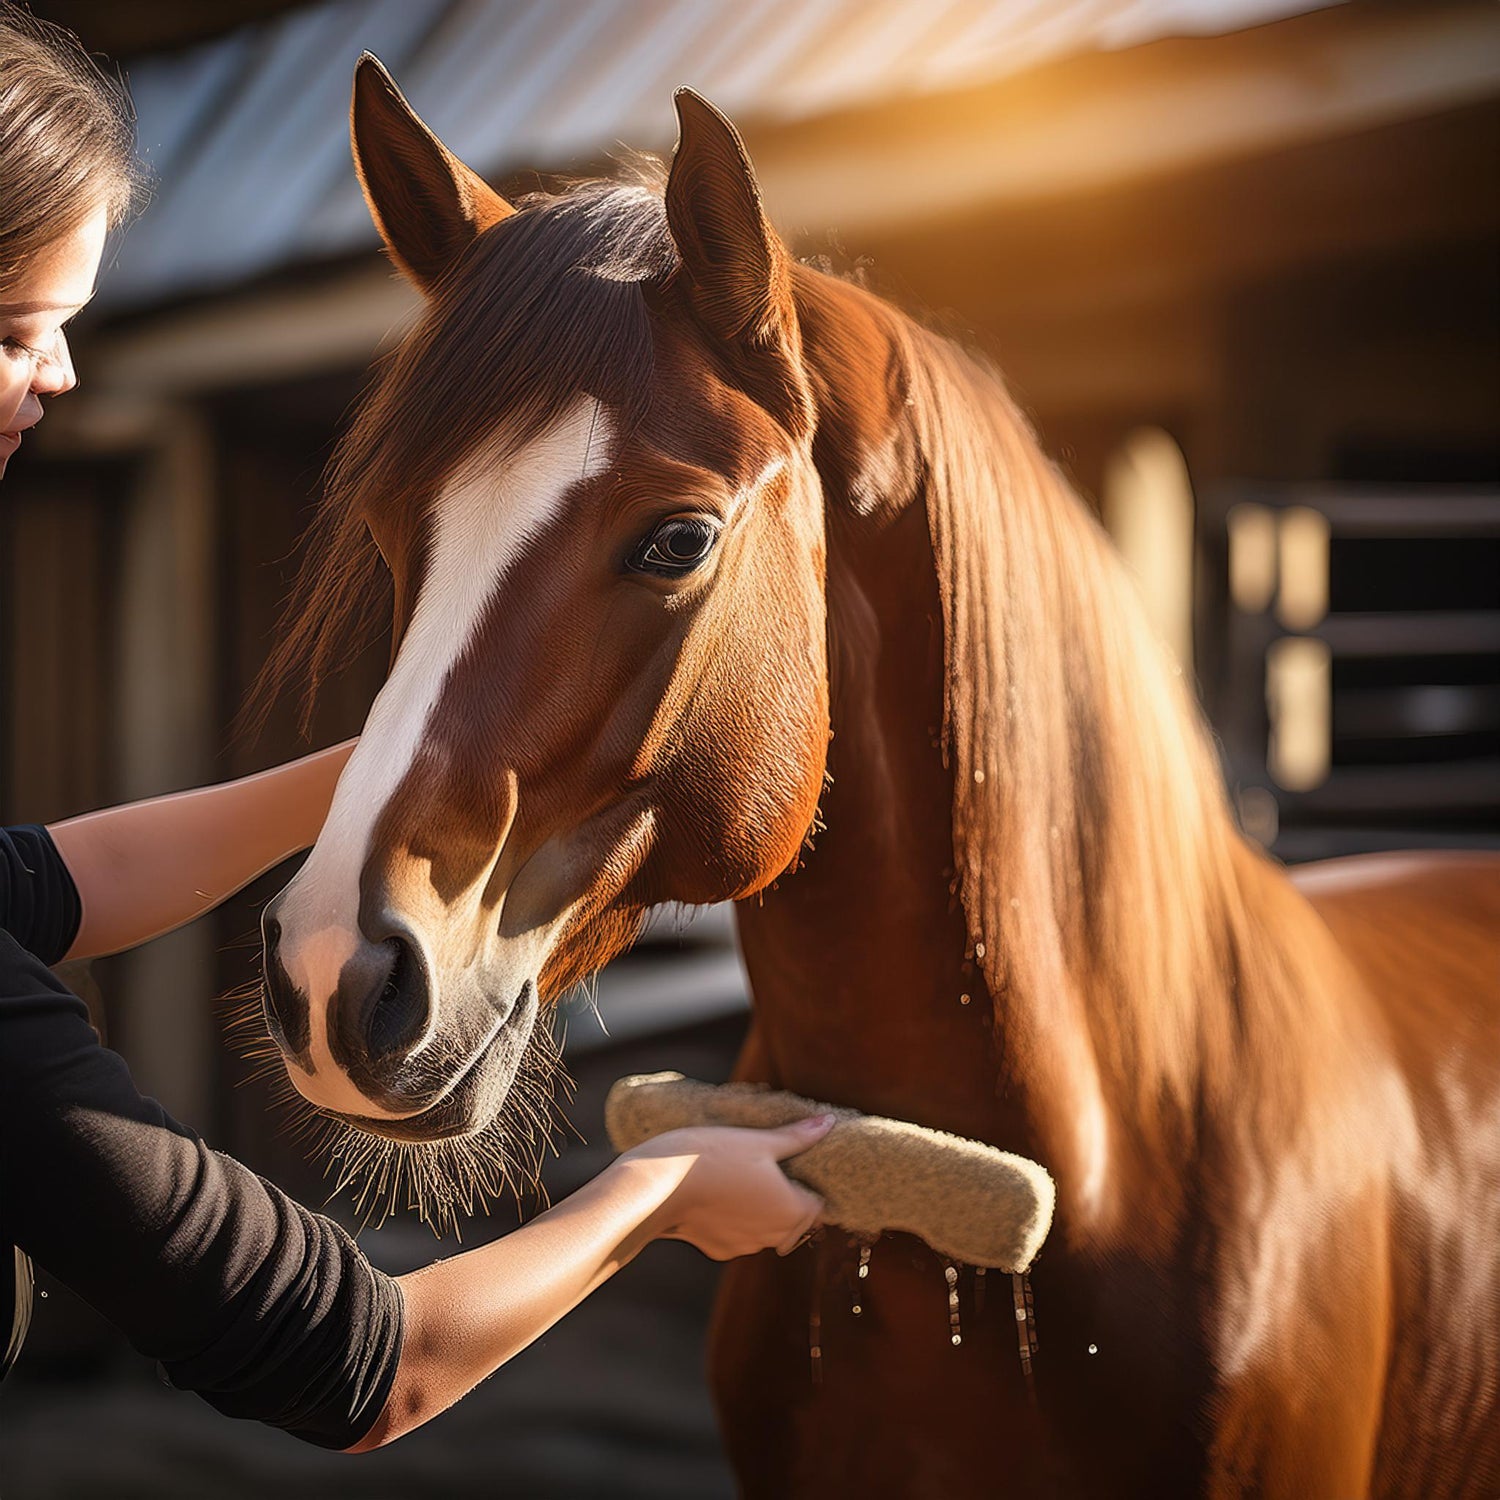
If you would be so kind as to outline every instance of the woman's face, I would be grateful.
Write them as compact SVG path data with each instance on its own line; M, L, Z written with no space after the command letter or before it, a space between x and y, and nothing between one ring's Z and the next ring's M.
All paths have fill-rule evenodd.
M20 275L0 293L0 475L21 441L21 434L42 418L41 397L67 391L77 383L63 327L92 296L107 229L106 211L102 208L73 231L31 261Z

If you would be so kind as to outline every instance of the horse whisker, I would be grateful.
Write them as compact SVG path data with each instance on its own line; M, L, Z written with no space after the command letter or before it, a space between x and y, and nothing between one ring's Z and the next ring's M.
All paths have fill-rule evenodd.
M360 1228L377 1227L402 1209L412 1212L438 1235L460 1235L461 1219L482 1213L507 1193L550 1203L540 1177L543 1161L558 1154L558 1130L571 1128L555 1095L571 1099L576 1088L562 1065L558 1039L548 1026L537 1028L503 1109L469 1137L428 1142L395 1142L320 1113L294 1088L280 1064L281 1052L268 1033L258 984L242 986L223 997L226 1040L252 1066L237 1086L267 1085L270 1107L283 1115L282 1133L313 1157L323 1159L325 1179L331 1184L325 1204L347 1193Z

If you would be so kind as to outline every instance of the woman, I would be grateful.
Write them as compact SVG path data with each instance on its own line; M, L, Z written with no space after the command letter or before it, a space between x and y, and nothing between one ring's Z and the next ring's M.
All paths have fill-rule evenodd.
M36 1259L107 1315L181 1387L196 1390L225 1413L264 1420L326 1447L364 1452L421 1425L533 1340L656 1236L684 1238L715 1258L793 1246L817 1223L820 1201L785 1178L777 1163L821 1138L831 1116L772 1131L675 1131L622 1156L582 1190L508 1237L406 1276L391 1279L370 1266L348 1235L207 1145L134 1088L123 1060L98 1044L80 1002L54 980L45 965L127 948L203 913L267 867L314 840L350 747L345 745L244 781L90 815L54 826L0 830L0 1236ZM52 399L76 384L64 327L91 296L106 236L126 215L136 182L128 107L72 39L0 0L0 471Z

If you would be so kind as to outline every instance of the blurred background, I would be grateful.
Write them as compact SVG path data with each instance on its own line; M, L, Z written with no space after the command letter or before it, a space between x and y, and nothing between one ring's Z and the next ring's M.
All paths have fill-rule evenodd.
M1318 4L1285 0L135 0L36 0L32 8L121 63L136 102L153 200L121 241L73 345L82 380L12 464L0 506L0 820L33 822L250 771L303 750L287 706L254 743L229 728L264 655L328 450L374 356L398 338L415 300L382 259L353 182L345 120L351 71L362 49L378 53L431 126L474 167L513 193L556 171L604 170L621 148L671 149L673 86L689 82L741 125L776 222L798 253L859 269L877 291L997 359L1040 432L1135 565L1158 623L1198 685L1245 830L1287 861L1413 846L1500 846L1500 9L1490 3ZM0 1406L0 1485L7 1496L389 1495L718 1496L730 1494L699 1372L713 1268L680 1246L657 1246L563 1326L447 1416L387 1452L353 1462L223 1418L171 1391L82 1305L51 1285ZM227 1149L315 1204L327 1190L223 1038L220 995L255 978L257 908L291 873L283 867L212 918L130 955L68 974L146 1089ZM649 1067L724 1077L743 1028L745 994L727 915L716 911L683 930L669 920L601 977L598 1014L573 1006L567 1043L578 1133L548 1170L548 1190L563 1193L603 1164L601 1096L614 1076ZM356 734L385 667L380 647L360 656L322 703L314 744ZM377 1263L403 1270L451 1247L400 1221L361 1236ZM469 1244L516 1222L509 1208L463 1229Z

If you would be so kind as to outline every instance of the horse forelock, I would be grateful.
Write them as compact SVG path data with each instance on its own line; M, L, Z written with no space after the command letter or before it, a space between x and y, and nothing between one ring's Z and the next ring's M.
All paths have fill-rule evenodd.
M414 333L379 366L335 450L274 648L247 703L245 723L257 728L283 689L301 683L304 730L320 686L392 618L392 590L371 525L396 533L394 619L399 634L414 607L434 506L448 483L477 452L497 468L562 420L580 397L592 397L610 411L615 433L624 436L640 421L651 398L652 334L646 303L648 289L668 281L678 265L656 175L643 163L629 182L579 182L560 195L536 194L521 201L520 211L479 237L437 287Z

